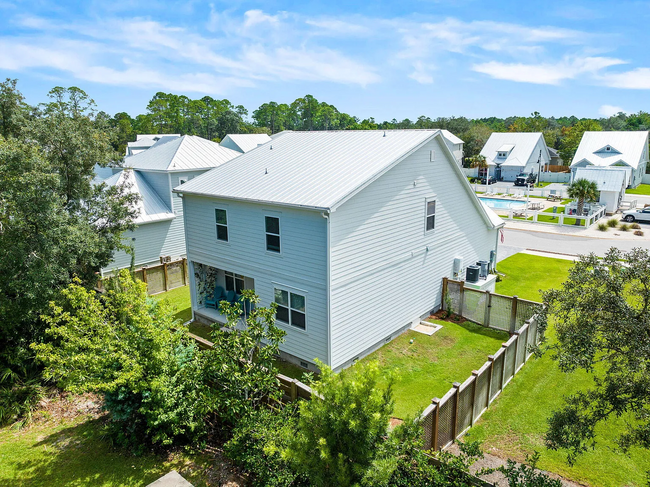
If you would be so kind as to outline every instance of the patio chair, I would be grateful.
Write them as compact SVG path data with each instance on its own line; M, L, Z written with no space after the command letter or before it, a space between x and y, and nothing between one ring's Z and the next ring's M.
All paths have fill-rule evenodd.
M221 300L225 298L226 294L224 288L216 284L212 294L212 295L205 298L205 305L207 308L218 309L218 304Z

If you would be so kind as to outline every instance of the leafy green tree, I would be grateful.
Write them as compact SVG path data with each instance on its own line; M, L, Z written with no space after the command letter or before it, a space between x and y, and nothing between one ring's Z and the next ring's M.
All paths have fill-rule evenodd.
M595 182L585 179L575 179L569 186L567 190L567 195L571 198L578 200L577 207L577 215L582 216L585 202L594 202L599 200L599 193L597 185ZM577 219L575 225L580 225L581 221Z
M268 308L257 306L260 300L251 290L243 290L240 303L231 304L222 300L220 310L229 318L226 327L214 326L211 336L214 346L205 352L206 356L205 375L212 385L211 394L211 409L217 412L221 418L234 424L240 419L267 402L281 397L274 358L279 352L279 346L286 332L275 325L275 303ZM242 318L242 310L244 314L245 327L238 326Z
M29 108L24 102L24 97L17 88L17 80L7 78L4 82L0 83L0 134L5 138L14 137L18 137L25 124L25 122L28 117Z
M134 280L128 271L122 270L112 281L112 287L101 297L76 281L63 290L59 299L51 304L50 313L43 318L49 326L47 333L51 339L47 342L33 345L37 358L45 364L44 376L56 382L63 388L74 393L92 392L104 394L106 398L105 406L111 414L112 435L119 444L141 447L148 445L196 444L205 432L204 417L207 411L206 389L203 380L203 358L193 341L188 339L184 326L174 319L174 309L165 301L154 301L149 298L145 283Z
M472 125L468 131L461 134L459 136L464 142L464 153L466 158L470 158L480 154L480 152L492 133L492 129L486 125L481 123L477 123Z
M559 153L561 158L565 164L570 165L584 133L586 131L601 131L602 127L597 121L589 119L579 121L570 127L566 127L562 132L562 140L560 146Z
M550 449L567 449L569 461L573 461L582 453L594 447L597 439L597 427L610 417L633 416L620 428L619 444L625 450L633 446L650 449L650 373L650 313L650 255L649 250L638 248L626 253L612 247L602 259L594 255L582 256L570 270L568 278L561 288L543 292L544 307L540 316L541 330L545 330L550 322L554 323L558 342L546 346L562 370L569 373L582 369L594 378L593 387L582 390L566 398L564 407L554 412L550 418L546 442Z
M388 385L383 388L378 387L379 380L383 378L377 362L355 367L354 373L335 374L328 366L318 362L322 373L319 379L311 384L313 391L312 400L300 403L300 415L295 436L284 454L293 464L298 471L304 473L315 486L348 486L356 484L366 475L377 455L379 447L387 433L390 416L393 410L392 378L388 377Z

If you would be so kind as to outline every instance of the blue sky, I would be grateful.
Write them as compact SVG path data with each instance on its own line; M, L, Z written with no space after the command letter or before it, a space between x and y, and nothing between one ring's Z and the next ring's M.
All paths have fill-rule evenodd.
M42 102L52 86L78 86L89 92L101 109L113 114L122 110L134 115L145 111L148 100L159 90L198 98L208 95L244 105L251 111L266 101L289 102L308 93L348 113L377 120L462 115L469 117L527 115L536 110L544 115L592 117L650 109L650 61L647 47L650 1L499 1L459 0L343 1L316 2L284 0L211 2L158 0L58 2L0 0L0 76L20 79L20 88L31 104Z

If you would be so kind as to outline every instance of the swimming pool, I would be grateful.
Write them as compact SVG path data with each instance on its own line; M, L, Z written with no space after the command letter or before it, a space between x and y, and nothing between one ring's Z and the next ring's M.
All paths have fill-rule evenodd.
M489 198L479 197L479 199L485 203L489 207L495 209L511 209L521 208L525 207L525 203L518 201L508 199L496 198Z

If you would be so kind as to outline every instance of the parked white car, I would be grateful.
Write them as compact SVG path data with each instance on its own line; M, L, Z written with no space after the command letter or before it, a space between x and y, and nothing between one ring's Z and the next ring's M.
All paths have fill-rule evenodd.
M622 219L627 222L633 222L637 221L642 222L650 222L650 206L645 208L636 210L630 210L623 212Z

